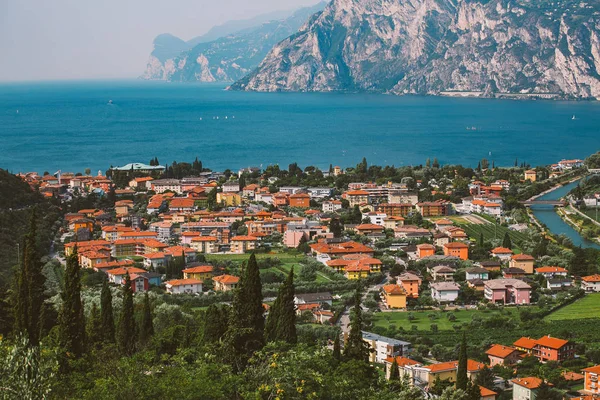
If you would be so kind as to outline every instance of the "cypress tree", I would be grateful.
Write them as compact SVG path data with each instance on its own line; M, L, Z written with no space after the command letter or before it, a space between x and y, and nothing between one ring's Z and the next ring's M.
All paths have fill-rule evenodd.
M362 295L360 288L357 286L354 297L353 317L350 326L350 330L344 350L344 357L349 360L368 361L370 350L368 345L362 338L362 330L363 326L361 305Z
M75 247L73 254L67 257L65 275L64 289L61 295L62 299L62 305L59 320L59 341L62 348L69 353L71 353L77 357L83 354L85 347L85 327L81 297L80 266L78 261L77 248Z
M463 334L459 352L458 365L457 373L456 388L459 389L466 390L468 382L467 371L467 352L466 335L463 331Z
M478 385L468 381L467 383L467 387L465 391L466 393L466 400L480 400L481 398L481 393L480 389Z
M508 232L505 232L505 234L503 240L502 247L510 249L512 249L512 242L510 236Z
M297 343L296 322L296 317L294 300L295 292L293 281L293 267L290 271L286 280L280 288L278 295L270 310L265 327L265 338L269 341L284 341L291 344Z
M152 313L151 310L149 297L147 291L144 297L143 312L140 329L140 342L143 344L147 343L148 341L154 333Z
M398 364L395 356L394 359L391 365L390 370L390 375L389 380L392 381L400 381L400 377Z
M484 237L483 232L480 232L479 242L478 244L480 248L483 248L484 246Z
M101 315L99 309L94 302L91 309L90 314L87 320L86 335L86 339L88 344L90 348L96 347L101 343L103 339L102 322Z
M127 355L133 354L134 350L136 336L135 333L134 308L133 299L133 294L129 274L126 274L125 281L123 288L123 304L119 322L118 341L118 345L121 352Z
M264 309L262 303L262 285L260 279L259 270L255 256L253 253L249 259L240 279L239 286L234 295L230 324L226 337L226 347L230 352L228 356L231 363L236 370L240 371L244 369L250 357L264 346Z
M341 351L340 336L341 335L337 334L334 340L333 349L333 358L338 361L342 360L341 359Z
M111 343L115 343L115 327L112 303L112 294L110 288L109 288L107 279L105 277L103 284L101 294L101 318L100 316L102 338L104 342Z
M226 333L228 328L229 313L228 306L213 304L207 308L204 315L203 332L202 339L203 343L216 343L220 341Z
M19 270L17 274L14 305L15 323L15 329L17 333L23 333L28 335L30 345L37 345L40 340L42 307L45 299L44 293L44 289L45 278L42 272L42 265L38 251L36 242L37 234L37 213L35 207L30 218L29 232L25 237L22 254L21 263Z

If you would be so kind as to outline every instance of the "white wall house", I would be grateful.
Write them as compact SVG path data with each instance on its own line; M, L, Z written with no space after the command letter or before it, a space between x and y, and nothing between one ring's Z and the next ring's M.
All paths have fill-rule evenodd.
M173 294L195 294L202 293L202 281L197 279L178 279L174 280L166 281L166 289L168 293Z
M460 286L456 283L452 282L437 282L430 285L431 291L431 295L433 299L439 302L452 302L456 301L460 290Z

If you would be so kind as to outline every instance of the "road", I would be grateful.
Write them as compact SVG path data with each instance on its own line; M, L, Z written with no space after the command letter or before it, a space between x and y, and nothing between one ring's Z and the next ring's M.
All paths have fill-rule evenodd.
M349 333L350 317L350 307L346 307L346 308L340 317L338 321L338 325L339 325L343 333ZM390 278L388 274L386 274L382 282L378 284L367 287L362 296L362 304L370 292L375 290L379 292L389 279ZM363 311L369 310L366 307L362 306Z

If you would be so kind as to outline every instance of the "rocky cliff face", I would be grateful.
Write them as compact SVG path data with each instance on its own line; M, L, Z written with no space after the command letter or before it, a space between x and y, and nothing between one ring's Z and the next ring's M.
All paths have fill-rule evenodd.
M204 82L227 81L234 81L241 78L258 66L268 52L281 40L296 32L307 20L310 15L325 8L325 2L312 7L303 8L284 18L267 22L229 34L212 41L198 43L185 49L186 42L178 42L170 35L161 35L154 40L155 48L148 61L147 66L142 78L146 79L176 81L200 81Z
M275 91L370 91L400 94L404 93L497 96L507 95L526 96L538 95L568 98L600 98L600 3L596 1L550 0L333 0L322 13L316 15L296 33L275 46L255 71L230 87L237 90Z

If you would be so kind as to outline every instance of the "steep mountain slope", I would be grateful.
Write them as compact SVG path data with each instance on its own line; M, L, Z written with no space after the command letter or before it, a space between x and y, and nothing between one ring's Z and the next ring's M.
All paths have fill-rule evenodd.
M231 89L263 91L372 91L398 94L409 93L432 94L465 94L491 96L511 94L574 98L600 98L600 2L533 0L333 0L323 12L313 18L296 33L275 46L256 70L233 85Z
M142 77L146 79L155 79L173 81L201 81L205 82L224 81L230 81L239 79L256 67L273 46L283 39L296 32L306 21L310 15L325 8L325 3L320 3L312 7L302 8L283 19L272 20L253 27L246 28L209 42L200 42L193 47L181 49L180 44L169 38L170 47L168 52L163 50L160 46L164 38L158 37L155 41L155 49L149 59L146 70ZM183 44L188 45L193 42L197 42L197 38Z

